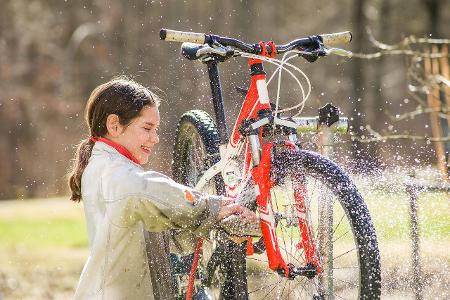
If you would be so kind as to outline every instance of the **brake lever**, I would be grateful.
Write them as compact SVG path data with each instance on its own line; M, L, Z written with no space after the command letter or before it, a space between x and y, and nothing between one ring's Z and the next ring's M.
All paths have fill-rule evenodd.
M326 50L326 55L334 54L335 55L351 58L353 56L353 52L344 49L338 48L331 48L327 49L326 47L325 52Z
M208 45L201 48L197 51L197 57L199 57L206 54L215 54L221 56L226 56L227 54L227 53L226 49L222 48L220 48L212 47Z
M211 59L211 57L213 57L219 61L223 62L232 57L235 55L235 51L233 48L229 47L225 47L219 43L215 42L210 46L208 45L204 47L197 52L197 56L200 56L208 54L210 56L206 56L204 60L207 61Z
M326 49L323 43L321 42L317 39L318 40L314 40L315 44L315 45L310 47L299 49L299 56L303 57L305 59L309 62L315 62L319 57L328 55L327 54Z

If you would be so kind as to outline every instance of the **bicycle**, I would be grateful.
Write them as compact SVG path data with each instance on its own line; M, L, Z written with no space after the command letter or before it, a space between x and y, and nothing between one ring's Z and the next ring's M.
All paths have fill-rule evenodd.
M351 32L320 35L297 39L283 45L276 45L272 42L249 44L237 39L215 35L161 29L160 38L165 41L182 42L182 55L189 60L199 60L207 65L215 116L215 120L203 110L193 110L183 114L178 124L172 166L174 179L203 192L234 197L253 190L257 197L241 203L258 212L261 222L262 238L255 242L253 238L241 244L234 243L220 230L212 231L210 238L198 243L191 269L186 299L191 299L193 291L198 285L207 289L210 297L225 299L262 299L266 298L289 299L331 299L335 297L367 299L380 298L381 280L379 253L375 230L367 207L349 176L335 163L325 157L301 147L302 132L312 132L321 126L330 131L346 131L348 121L340 118L335 109L327 106L321 119L281 115L289 109L280 109L279 99L281 68L296 78L288 68L302 72L287 61L299 56L313 63L317 58L331 54L349 55L345 50L329 47L351 41ZM248 57L251 82L235 124L230 134L226 123L218 64L234 57ZM279 80L276 103L270 103L267 85L278 71ZM274 63L279 67L268 81L262 62ZM292 108L302 110L310 91L310 84L307 80L309 89L306 93L301 84L302 102ZM275 55L283 53L283 60L275 60ZM200 273L195 272L200 263ZM195 280L196 273L201 282Z

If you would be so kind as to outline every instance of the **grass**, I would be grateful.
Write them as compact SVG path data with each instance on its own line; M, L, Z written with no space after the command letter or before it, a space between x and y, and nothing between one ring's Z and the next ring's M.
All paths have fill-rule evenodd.
M60 198L54 199L43 199L29 200L7 201L0 202L0 232L1 248L12 247L47 248L55 247L68 248L87 247L87 234L83 211L81 204L70 203L68 199Z
M86 230L84 224L79 220L73 220L60 218L48 220L38 220L18 218L13 220L0 220L0 240L2 240L3 247L6 245L14 246L29 247L35 248L36 247L87 247L86 234Z
M408 195L403 193L394 193L390 194L375 190L365 191L363 195L376 229L378 239L385 242L403 240L410 238L410 200ZM418 212L420 236L424 239L440 240L450 242L450 223L449 219L450 205L448 196L444 193L432 192L420 194L418 201ZM334 222L338 222L343 214L341 207L336 203L334 207ZM337 236L348 230L347 222L342 222L335 232ZM285 197L283 193L279 193L277 199L282 212ZM313 209L313 213L312 218L314 222L317 218L317 200L312 201ZM282 235L281 229L279 227L276 233ZM320 197L315 194L310 197ZM298 233L292 236L298 238Z
M0 298L40 299L71 298L80 273L88 254L87 245L87 235L82 204L71 203L67 198L0 201ZM398 289L398 282L405 281L410 271L409 206L407 195L398 193L389 194L378 192L371 192L364 195L376 228L381 252L384 283L387 289ZM421 238L421 251L424 263L425 273L432 283L441 282L437 287L433 285L433 289L446 293L441 287L448 283L448 267L450 263L450 255L448 251L450 244L449 200L447 195L440 193L425 193L420 196L418 203ZM405 282L402 292L409 289Z
M87 247L87 234L82 204L72 203L66 198L0 201L0 300L3 296L7 299L69 299L73 297L74 289L88 254Z
M388 194L374 191L364 196L376 229L378 239L382 241L392 241L408 239L410 235L409 214L409 197L405 194ZM418 199L418 210L420 234L421 238L425 239L444 240L450 243L450 228L449 213L450 203L447 195L443 193L423 193Z
M1 243L0 248L21 246L26 247L40 248L57 247L70 248L87 247L87 235L82 204L72 203L64 198L5 201L0 201L0 237ZM398 194L394 196L379 192L372 192L364 196L376 228L378 238L382 241L390 241L401 240L409 238L409 200L406 195ZM449 200L444 193L423 193L418 200L419 206L418 208L421 238L432 239L450 242Z

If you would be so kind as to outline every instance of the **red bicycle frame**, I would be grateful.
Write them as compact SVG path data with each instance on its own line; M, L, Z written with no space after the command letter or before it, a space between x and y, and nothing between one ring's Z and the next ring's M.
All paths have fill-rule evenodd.
M245 154L243 174L244 179L250 171L256 185L258 186L259 194L256 199L261 222L261 227L270 268L275 271L281 271L286 277L290 276L290 266L286 263L282 257L278 243L276 232L276 225L271 203L271 195L270 191L274 184L270 179L271 157L273 143L269 142L263 145L260 162L259 164L251 169L252 154L247 140L245 150ZM258 111L271 108L267 91L266 78L266 74L252 74L250 86L236 123L234 126L228 146L235 147L242 138L239 127L244 120L257 119L258 115ZM299 228L301 233L301 240L296 248L303 248L305 252L305 259L307 264L311 264L315 267L317 272L321 272L321 266L311 230L306 219L306 208L305 203L306 185L300 181L295 180L294 192L295 202ZM286 146L292 148L297 148L296 144L286 142ZM249 242L248 254L252 254L251 243ZM259 141L262 145L262 132L260 129ZM250 64L255 63L250 60Z

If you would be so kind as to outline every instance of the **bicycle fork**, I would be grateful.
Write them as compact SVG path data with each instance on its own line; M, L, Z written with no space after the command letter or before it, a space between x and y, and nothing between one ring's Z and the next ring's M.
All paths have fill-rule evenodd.
M292 279L298 276L304 276L312 278L322 271L316 245L311 230L308 213L305 205L306 187L304 180L297 177L294 181L295 213L301 235L301 241L295 246L299 249L303 248L305 254L306 266L295 267L294 265L286 263L282 257L278 243L276 232L277 222L272 207L270 193L270 189L276 184L270 179L271 159L271 155L273 147L273 142L266 143L261 151L260 142L260 137L256 134L250 134L249 139L253 162L252 177L259 190L259 194L256 199L261 222L261 229L263 236L270 269L271 269L286 277ZM287 148L297 148L296 145L290 142L286 142Z

